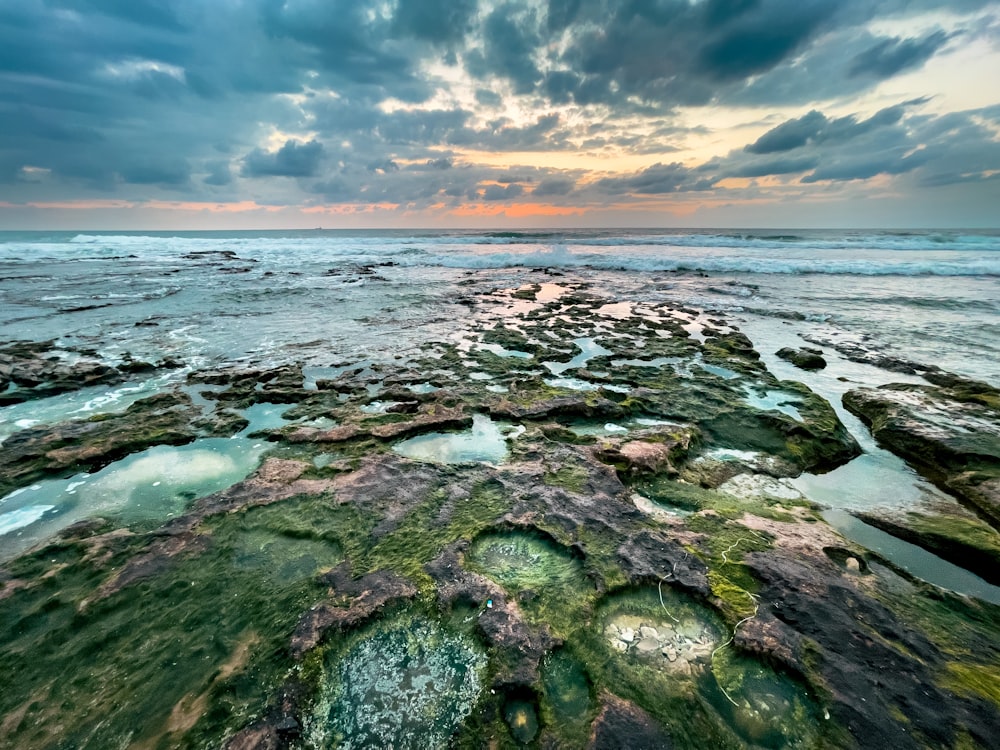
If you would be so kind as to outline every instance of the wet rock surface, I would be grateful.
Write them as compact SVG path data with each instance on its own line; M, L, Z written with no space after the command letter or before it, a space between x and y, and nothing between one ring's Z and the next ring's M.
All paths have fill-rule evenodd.
M1000 729L1000 713L995 706L981 699L958 697L939 688L939 672L950 657L932 639L902 621L880 601L834 568L828 557L751 553L745 563L761 583L760 608L770 615L754 629L755 641L767 647L767 640L780 645L776 653L792 654L791 667L806 662L805 644L819 652L811 656L831 693L830 715L850 733L857 747L912 747L953 745L960 734L967 731L979 745L985 748ZM908 717L905 725L892 718L900 713ZM996 644L981 644L996 657Z
M395 365L344 362L310 383L302 365L215 367L190 374L188 389L140 401L121 414L15 432L0 448L0 481L13 492L33 481L91 468L151 445L238 434L252 421L243 411L280 402L289 409L259 432L258 469L226 489L185 499L182 512L165 522L128 525L112 515L76 524L0 569L0 670L20 677L0 694L0 748L137 746L301 748L390 744L417 728L437 746L645 748L756 747L987 747L1000 732L998 608L932 588L844 540L786 480L804 471L836 468L861 450L828 403L800 383L778 381L763 365L748 336L717 316L692 337L699 312L605 299L582 283L468 291L473 316L458 340L427 343L426 351ZM845 400L883 443L986 512L996 469L996 391L927 370L933 385L851 391ZM409 459L396 451L404 440L467 429L485 417L510 421L500 436L505 461ZM985 565L995 563L989 536L977 541ZM45 355L48 343L16 354L27 363ZM373 282L374 268L334 269Z
M777 351L776 355L803 370L812 371L824 369L827 365L827 361L823 358L821 350L806 348L794 349L785 347Z
M133 359L128 353L115 365L96 359L96 352L58 347L54 341L36 342L25 341L0 345L0 406L20 403L74 391L91 386L118 384L137 374L147 373L160 369L173 369L181 366L172 359L164 359L154 364Z
M986 517L996 527L1000 528L1000 392L990 386L951 376L940 376L936 386L891 385L876 389L857 389L847 392L843 398L845 407L864 421L880 444L898 454L931 480L962 498Z
M180 445L194 440L198 433L190 424L197 414L188 395L178 392L160 394L137 402L123 413L67 422L52 426L41 426L18 431L0 445L0 495L44 477L61 477L84 471L95 471L116 460L155 445Z

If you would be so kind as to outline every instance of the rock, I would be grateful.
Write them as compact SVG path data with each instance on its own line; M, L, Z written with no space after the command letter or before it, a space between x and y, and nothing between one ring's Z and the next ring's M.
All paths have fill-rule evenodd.
M604 462L622 467L629 474L648 474L663 473L674 475L678 473L673 463L686 455L697 432L694 428L687 427L668 430L646 430L634 432L627 437L604 437L594 449L594 455Z
M94 353L75 349L56 347L53 341L37 342L15 342L0 347L0 377L3 387L0 397L0 406L19 403L69 392L93 385L121 383L129 373L90 358ZM6 390L12 382L16 386L15 390Z
M995 527L1000 528L1000 391L952 376L946 387L894 384L875 389L855 389L843 394L844 406L865 423L879 443L903 458L918 471L944 489L955 494L983 514Z
M618 556L624 569L634 583L651 583L658 584L664 580L675 586L703 596L709 596L711 591L708 580L708 568L700 559L691 554L679 543L656 532L645 531L634 535L618 548Z
M497 685L505 691L511 688L531 688L540 678L539 666L542 658L561 642L552 636L547 626L533 626L526 621L516 603L508 599L503 589L489 579L462 569L460 555L468 549L468 543L463 540L452 544L425 568L438 587L438 602L443 609L449 609L457 603L463 603L480 609L476 623L477 629L489 645L504 652L504 668L497 678ZM483 607L488 600L493 600L493 607Z
M794 349L786 347L777 351L776 355L803 370L812 371L824 369L827 365L826 359L824 359L820 350L806 348Z
M51 426L39 426L16 432L0 445L0 496L39 479L65 477L83 471L93 472L128 455L156 445L181 445L192 441L198 436L191 423L201 415L186 394L176 391L156 395L136 402L122 413L105 415L87 420L74 420Z
M845 568L850 572L855 573L859 573L861 568L860 563L856 558L852 557L848 557L845 561Z
M745 555L745 565L761 583L758 614L737 630L737 643L768 651L792 668L810 662L830 692L830 717L850 732L859 747L919 748L952 746L958 732L969 731L976 741L988 747L991 737L1000 736L1000 707L978 699L948 693L938 686L938 675L952 657L938 649L934 642L904 623L880 601L864 592L859 578L841 575L841 569L824 554L772 550ZM906 706L905 719L898 707Z
M473 419L471 415L466 414L462 407L450 408L431 405L424 407L414 419L403 422L388 423L371 428L370 432L373 436L383 440L393 440L424 432L439 430L460 429L466 428L472 425Z
M588 749L593 750L668 750L673 747L672 739L651 716L638 706L605 691L600 695L601 709L592 726Z
M376 617L387 607L398 602L414 598L417 593L416 586L391 571L377 571L356 579L352 577L349 563L344 562L319 579L329 587L328 600L317 604L302 617L295 628L290 645L292 656L299 661L308 651L318 646L330 631L344 631L356 628Z
M622 416L625 412L619 404L604 398L589 398L582 396L564 396L542 400L531 401L521 405L508 399L502 399L489 407L490 416L497 419L519 420L528 419L537 420L548 419L558 416L598 417L614 419Z

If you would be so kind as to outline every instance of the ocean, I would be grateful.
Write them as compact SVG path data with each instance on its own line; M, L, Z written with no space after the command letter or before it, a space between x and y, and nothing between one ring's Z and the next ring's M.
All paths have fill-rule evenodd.
M801 337L862 347L884 355L924 363L995 384L1000 383L1000 231L724 231L581 230L549 232L314 231L93 233L0 232L0 341L57 339L63 345L87 346L112 359L127 351L137 358L178 357L195 367L248 362L262 365L301 360L315 365L360 358L376 361L405 355L424 340L448 334L467 309L455 304L471 282L511 286L535 281L545 269L585 281L613 299L669 302L732 318L754 339L754 334L772 344L798 342Z
M819 231L585 230L534 232L313 230L244 232L0 232L0 342L43 341L117 365L128 358L152 362L170 359L182 365L111 386L99 386L0 408L0 442L22 428L122 410L139 398L183 384L191 371L218 368L260 368L301 362L307 380L334 376L350 367L398 366L425 353L431 341L461 342L465 323L477 315L475 300L489 300L493 291L535 285L583 284L613 304L667 304L693 313L692 334L701 323L722 319L744 331L778 378L803 382L830 402L866 453L830 474L801 476L795 486L808 497L835 510L909 509L952 501L873 441L866 428L840 405L846 390L895 382L922 382L916 371L928 365L1000 386L1000 231ZM805 373L774 355L785 347L819 346L830 365L820 372ZM20 507L59 507L59 498L42 502L25 496L0 500L12 514ZM829 520L847 534L853 521L846 514ZM7 525L23 535L26 518L9 516Z

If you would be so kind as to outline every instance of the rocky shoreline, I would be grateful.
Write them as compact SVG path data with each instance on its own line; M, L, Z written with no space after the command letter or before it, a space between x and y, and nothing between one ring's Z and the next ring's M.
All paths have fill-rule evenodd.
M105 468L149 448L243 435L266 445L266 457L250 477L191 500L181 513L155 523L123 524L113 512L59 529L43 547L5 561L0 569L0 669L11 678L0 699L0 747L281 747L415 745L414 732L459 747L988 747L1000 733L1000 607L931 586L838 535L808 500L780 493L783 479L840 467L862 452L829 403L800 382L777 380L745 334L721 318L705 322L697 311L605 299L584 284L545 282L463 299L473 318L450 340L427 343L421 355L396 364L342 363L334 376L308 383L301 366L190 371L183 385L137 401L123 412L17 431L0 445L0 494ZM997 582L1000 468L1000 394L989 386L930 371L925 384L849 390L843 401L881 443L972 510L965 515L868 516L868 521ZM127 377L129 365L55 364L52 341L0 348L6 404ZM287 405L278 424L254 424L255 407ZM381 707L352 717L351 696L374 696ZM403 448L416 440L435 460L410 459ZM822 351L808 349L800 366L817 369ZM410 654L383 664L380 654Z

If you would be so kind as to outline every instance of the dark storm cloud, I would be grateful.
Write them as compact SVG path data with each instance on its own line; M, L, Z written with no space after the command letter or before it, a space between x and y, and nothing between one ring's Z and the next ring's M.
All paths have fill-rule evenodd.
M804 184L864 180L880 175L915 175L914 186L928 187L967 182L983 182L1000 169L1000 144L996 137L998 107L939 116L918 115L914 110L927 100L912 100L881 110L865 120L852 116L831 119L816 110L773 128L752 144L723 158L702 166L699 170L718 179L729 177L755 178L769 176L785 176Z
M533 191L532 194L535 198L569 195L573 190L576 184L576 180L558 177L554 177L543 180Z
M228 162L218 161L207 164L208 175L203 180L204 184L215 186L225 186L231 184L233 177Z
M627 194L642 195L654 195L694 191L702 191L711 189L713 180L702 177L695 171L679 163L664 164L658 163L631 176L616 178L605 178L598 181L596 186L602 192L615 195Z
M819 162L819 156L803 156L796 158L782 158L748 162L729 170L725 176L752 178L802 173L815 168Z
M800 174L814 181L860 179L870 173L901 174L927 185L981 179L987 167L975 164L975 153L992 155L988 131L967 118L938 133L936 118L915 117L908 102L866 118L825 116L822 101L846 100L891 76L916 69L949 47L955 25L913 36L868 30L869 21L942 9L958 15L990 6L988 0L550 0L248 0L208 3L201 0L21 0L0 3L0 200L88 197L170 197L297 202L306 194L331 200L384 201L423 205L475 195L484 200L518 200L527 194L556 201L589 195L657 195L706 189L721 178ZM799 114L741 150L700 167L660 163L638 173L595 181L582 172L501 170L467 164L462 153L592 149L612 153L665 153L686 134L671 129L678 106L735 104L757 106L800 105ZM473 78L468 100L451 98L452 91L427 68L427 62ZM587 107L580 116L558 110L573 103ZM536 113L530 121L509 116L515 111ZM260 146L277 138L282 147L272 151ZM982 29L957 28L970 38Z
M436 43L454 43L460 41L471 30L473 18L477 8L477 0L399 0L394 18L394 28L404 34Z
M472 75L483 78L493 75L505 77L512 83L515 93L522 94L531 93L542 77L533 60L536 52L545 42L539 34L538 18L531 8L521 8L511 2L495 8L484 20L481 32L482 48L474 50L466 55L466 66Z
M272 153L256 149L247 154L243 162L242 175L249 177L266 177L270 176L287 177L311 177L317 174L323 153L323 145L315 140L303 143L288 139L278 151Z
M471 200L481 199L485 201L504 201L519 197L525 192L521 185L515 183L503 186L501 185L488 185L481 191L476 190L471 192L469 196Z
M883 109L870 118L859 122L854 114L831 120L821 113L814 110L799 118L787 121L765 133L755 142L746 146L744 150L753 154L767 154L788 151L813 143L821 143L825 141L847 141L867 133L875 129L895 124L900 121L907 107L925 103L926 99L916 99Z
M879 79L887 78L901 71L920 66L936 53L950 39L949 35L940 30L919 39L906 39L894 38L884 39L853 58L848 75L855 76L871 75Z

